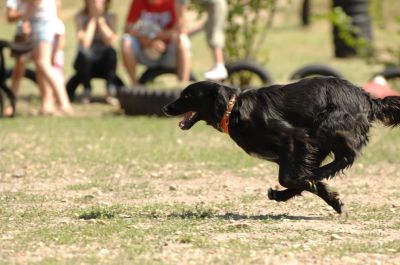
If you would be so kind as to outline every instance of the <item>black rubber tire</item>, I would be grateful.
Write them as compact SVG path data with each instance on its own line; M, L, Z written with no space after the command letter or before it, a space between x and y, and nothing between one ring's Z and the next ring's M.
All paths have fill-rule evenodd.
M36 72L33 70L27 68L25 69L24 78L26 78L33 82L37 83L36 78ZM7 69L6 72L6 79L11 78L13 69Z
M67 93L70 100L70 101L74 101L75 99L75 93L77 89L80 84L80 82L77 76L78 75L72 75L68 81L67 80L66 87ZM121 89L125 86L124 83L120 77L116 75L113 82L114 82L116 89L116 93L118 94ZM102 78L100 77L96 77L96 76L92 78Z
M319 64L311 64L313 65L308 65L301 68L296 71L291 75L290 80L296 80L308 77L317 76L329 76L336 77L341 79L345 79L343 75L337 70L333 68L330 66Z
M181 89L173 90L160 90L140 88L141 89L131 89L123 88L118 95L119 102L121 107L124 111L126 115L149 115L164 116L164 115L161 109L167 104L175 100L179 97Z
M398 67L392 67L388 68L383 71L379 73L375 74L375 76L382 76L387 80L393 79L396 78L400 78L400 66Z
M271 76L267 70L262 66L256 62L255 61L245 60L241 60L230 63L227 63L226 66L228 73L228 79L224 82L234 86L239 87L243 90L250 88L257 87L260 85L258 84L247 84L243 86L236 84L231 84L229 83L229 79L235 74L242 72L248 72L255 75L262 86L269 85L273 84L273 80Z
M147 68L143 73L139 79L139 83L144 85L153 81L160 76L167 74L172 74L177 75L177 72L175 68L155 67L151 67L153 68ZM190 81L197 81L197 80L193 73L191 71L190 76Z

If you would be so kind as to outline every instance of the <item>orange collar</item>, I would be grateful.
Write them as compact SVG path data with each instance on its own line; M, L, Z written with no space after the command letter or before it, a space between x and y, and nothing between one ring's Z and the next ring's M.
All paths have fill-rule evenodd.
M229 135L229 127L228 129L229 122L229 118L231 114L231 113L236 101L236 95L233 95L230 99L228 103L227 109L226 110L221 120L219 125L223 130L223 132Z

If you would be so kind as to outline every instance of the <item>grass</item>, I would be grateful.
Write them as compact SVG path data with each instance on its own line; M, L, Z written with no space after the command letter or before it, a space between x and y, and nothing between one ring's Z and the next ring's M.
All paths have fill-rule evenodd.
M308 194L285 203L277 203L265 200L266 189L277 184L277 167L271 163L249 157L227 137L200 123L186 133L177 128L178 118L126 117L116 108L101 104L92 104L88 106L74 105L78 116L65 118L40 117L31 114L38 104L36 87L26 82L22 87L18 118L0 119L0 264L262 264L376 264L400 264L399 223L400 176L399 165L400 134L397 129L385 129L378 126L371 131L371 141L353 167L346 174L331 181L333 187L340 192L348 208L349 216L338 217L317 198ZM367 65L359 59L339 60L333 59L330 44L329 24L318 20L308 29L300 29L295 14L296 6L280 8L277 22L269 37L265 47L271 59L265 64L277 81L285 82L292 71L304 64L317 61L331 64L339 68L351 81L361 84L382 66ZM67 25L66 76L70 75L75 48L72 18L78 1L64 1L63 16ZM199 35L193 41L194 70L200 75L209 65L211 59L201 51L206 50L203 36ZM112 7L118 12L121 26L126 10L125 2L116 0ZM394 37L377 28L377 42L396 41ZM0 38L9 37L14 26L2 25ZM326 1L317 1L317 10L327 10ZM101 82L96 84L96 93L103 93ZM119 74L127 80L123 69L119 68Z

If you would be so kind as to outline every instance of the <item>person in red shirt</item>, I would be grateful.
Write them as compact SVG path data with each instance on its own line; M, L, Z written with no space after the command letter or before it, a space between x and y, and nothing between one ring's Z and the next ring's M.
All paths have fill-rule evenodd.
M178 77L180 81L185 82L189 81L190 69L190 42L187 35L178 31L177 11L180 4L174 0L133 0L127 18L125 28L125 33L122 38L121 48L123 61L130 77L133 85L137 85L136 70L136 66L138 62L149 67L161 66L171 68L177 68Z

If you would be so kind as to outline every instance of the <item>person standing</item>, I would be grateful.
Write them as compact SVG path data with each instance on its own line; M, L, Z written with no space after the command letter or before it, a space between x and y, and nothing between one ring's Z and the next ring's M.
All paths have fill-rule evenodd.
M225 30L227 21L228 11L228 6L226 0L193 0L193 2L198 2L205 7L208 15L207 21L205 25L205 29L206 33L207 43L212 53L213 62L213 66L204 75L205 79L212 80L222 80L228 78L228 73L225 64L224 55L223 50L225 46ZM181 9L179 13L180 25L180 29L184 31L185 24L183 20L187 8L186 8L190 0L179 0L181 4Z
M16 0L6 0L6 17L8 22L13 23L15 22L17 25L14 41L20 43L26 42L27 38L24 37L22 29L22 21L21 19L24 12L25 12L26 6L22 1ZM11 54L15 59L14 67L11 78L11 89L15 96L17 95L21 80L24 75L25 71L25 66L28 55L24 54ZM6 116L13 116L13 109L11 106L7 106L4 112Z
M112 94L115 89L113 82L115 78L117 61L117 56L116 51L113 47L113 43L117 40L116 29L116 17L113 13L109 12L110 0L85 0L84 8L76 14L75 19L79 46L77 56L74 63L75 70L80 81L84 86L83 103L89 103L92 89L90 81L93 76L100 76L106 78L106 87L107 91L106 98L106 102L113 104ZM68 91L70 98L73 98L75 91Z
M52 63L53 45L55 34L55 27L58 17L56 0L25 0L26 4L26 11L22 17L22 29L24 34L27 35L31 34L34 42L33 54L33 60L35 64L37 78L41 94L41 102L40 113L45 115L62 114L72 114L72 108L67 95L65 85L58 81L54 73L54 69ZM59 103L59 107L55 106L57 101Z

